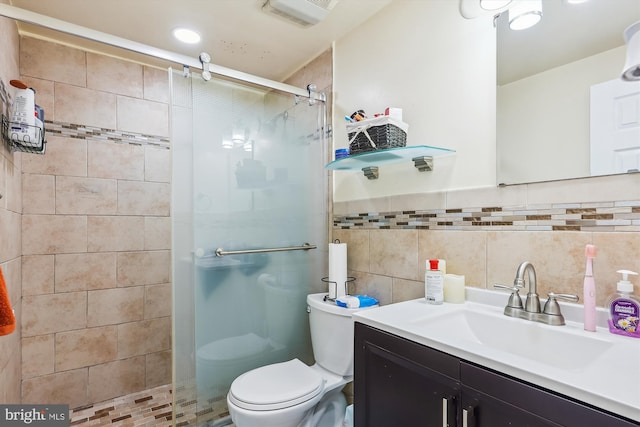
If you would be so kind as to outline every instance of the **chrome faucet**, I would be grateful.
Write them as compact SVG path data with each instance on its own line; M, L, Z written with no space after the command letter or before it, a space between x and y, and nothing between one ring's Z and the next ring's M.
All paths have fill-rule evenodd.
M514 286L519 287L524 287L525 282L524 279L525 272L528 272L528 291L525 304L525 311L532 313L537 313L541 312L539 297L537 293L537 288L536 273L532 263L528 261L525 261L520 264L517 270L515 279L514 280Z
M532 263L528 261L524 261L519 265L512 287L495 283L494 287L498 288L511 290L512 292L504 311L505 315L539 322L552 325L565 325L565 320L561 312L557 299L560 299L577 302L579 298L575 295L550 293L542 311L539 297L537 293L537 288L536 273ZM525 285L525 273L528 273L528 291L524 307L519 292Z

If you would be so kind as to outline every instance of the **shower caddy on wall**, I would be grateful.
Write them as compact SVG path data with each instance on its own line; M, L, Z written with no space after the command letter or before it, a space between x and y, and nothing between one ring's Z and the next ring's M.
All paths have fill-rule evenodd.
M22 123L14 123L9 120L10 114L9 112L12 105L12 100L6 89L4 81L0 80L1 117L1 131L2 139L7 145L11 151L18 151L36 154L44 154L46 149L45 132L44 127L26 125ZM14 126L23 130L26 128L30 130L27 132L22 131L21 134L30 133L35 137L20 140L18 133L12 134L11 130Z
M37 126L28 126L29 128L33 128L33 133L35 136L34 141L26 141L18 142L11 138L11 134L10 129L12 124L4 114L2 114L2 138L12 151L18 151L35 154L44 154L46 147L45 133L44 129ZM22 128L23 127L28 125L21 124Z

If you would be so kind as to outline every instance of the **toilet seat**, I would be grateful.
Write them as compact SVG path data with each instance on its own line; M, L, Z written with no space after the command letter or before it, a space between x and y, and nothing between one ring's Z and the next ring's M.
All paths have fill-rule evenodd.
M312 399L320 394L324 387L324 380L318 372L297 359L286 362L264 366L245 373L234 380L229 391L229 400L240 408L258 411L266 411L286 408L297 405Z

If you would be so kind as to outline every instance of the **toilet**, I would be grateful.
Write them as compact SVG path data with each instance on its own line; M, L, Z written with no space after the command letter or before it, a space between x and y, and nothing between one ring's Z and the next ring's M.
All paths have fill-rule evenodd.
M355 312L376 307L356 308L351 309L340 307L330 301L325 301L326 293L308 294L307 299L312 346L316 363L310 367L297 359L256 368L241 375L234 380L227 395L227 403L232 420L236 427L342 427L346 406L346 399L341 391L344 386L353 379L353 350L354 328L351 316Z

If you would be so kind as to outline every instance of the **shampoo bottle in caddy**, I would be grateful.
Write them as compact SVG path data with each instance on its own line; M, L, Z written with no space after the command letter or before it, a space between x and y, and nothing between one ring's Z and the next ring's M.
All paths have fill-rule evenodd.
M444 274L439 269L439 259L429 260L430 265L430 269L427 269L425 276L425 294L426 302L430 304L442 304L444 300Z
M12 109L10 121L9 132L10 139L18 143L27 143L31 144L36 142L35 133L36 120L35 99L35 92L32 88L28 88L22 82L12 79L11 84L18 88Z

